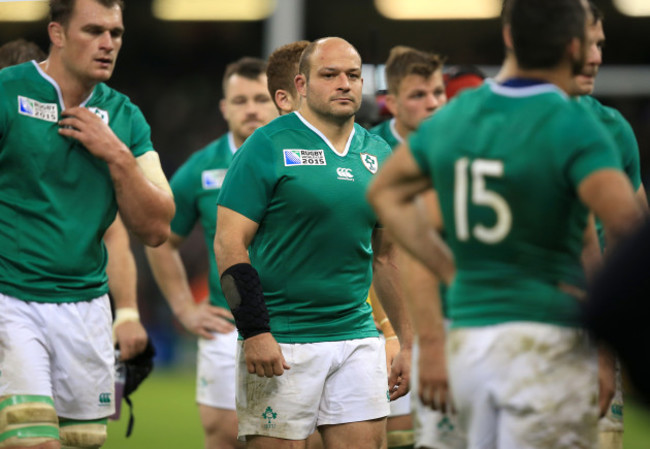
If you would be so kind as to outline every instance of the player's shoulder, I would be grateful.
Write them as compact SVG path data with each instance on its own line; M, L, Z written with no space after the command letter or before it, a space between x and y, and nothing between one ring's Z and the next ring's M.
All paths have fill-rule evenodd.
M621 113L616 109L603 104L593 96L587 95L579 97L579 102L592 111L597 117L606 122L617 123L627 123L627 121Z
M387 119L372 127L369 129L369 133L381 136L385 135L388 128L389 128L391 119Z
M35 71L34 62L31 61L3 68L0 72L0 82L7 82L18 81L23 80L32 76Z

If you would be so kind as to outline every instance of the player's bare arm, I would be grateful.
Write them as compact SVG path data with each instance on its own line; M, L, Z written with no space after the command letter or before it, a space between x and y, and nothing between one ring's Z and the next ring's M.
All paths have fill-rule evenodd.
M113 222L104 235L104 240L108 253L108 261L106 269L110 291L115 303L115 311L116 317L113 327L113 342L119 344L121 360L127 360L142 352L146 348L148 337L146 331L140 322L137 303L136 272L136 266L134 257L130 247L130 241L128 233L118 214Z
M213 332L224 333L231 332L235 328L229 320L233 320L231 312L224 308L211 305L207 299L196 305L192 294L184 265L180 253L180 248L185 239L181 236L172 232L168 240L156 248L146 247L145 253L157 284L161 290L175 316L188 331L202 338L213 339Z
M369 188L367 196L369 201L376 211L380 221L399 244L431 270L445 283L450 283L454 272L454 266L451 252L434 228L427 226L422 217L415 200L417 195L431 188L430 181L420 170L407 145L401 144L379 171Z
M443 411L451 407L445 351L445 335L444 320L438 280L434 274L423 265L407 253L402 250L399 260L400 274L404 288L404 293L415 336L418 342L419 350L418 368L419 378L411 380L418 383L418 390L421 402L435 409ZM440 232L443 228L441 214L436 192L430 189L417 196L416 203L423 219Z
M578 194L581 200L603 223L606 232L608 244L614 247L619 241L638 227L645 214L642 207L636 197L629 179L620 171L613 169L603 169L590 175L582 181L578 187Z
M155 246L162 244L168 237L170 232L169 224L174 214L174 206L172 194L161 167L156 152L148 152L136 159L128 148L96 114L84 107L73 107L62 112L63 118L59 123L59 134L78 140L94 156L105 161L110 171L120 212L125 225L146 245Z
M377 228L373 233L372 243L374 255L373 260L373 285L378 298L398 337L400 344L400 351L393 360L389 375L389 390L391 394L391 400L397 399L408 392L410 375L410 366L412 343L412 329L404 301L399 279L399 272L397 268L397 257L398 249L383 229Z
M270 377L282 375L285 369L291 369L284 358L279 345L269 330L261 331L258 322L253 323L249 322L250 314L245 312L249 308L259 313L266 310L257 273L250 264L248 249L258 229L259 224L228 208L218 206L217 215L217 227L214 246L223 291L233 313L238 329L244 340L243 345L248 372L263 377ZM270 330L267 313L266 327Z

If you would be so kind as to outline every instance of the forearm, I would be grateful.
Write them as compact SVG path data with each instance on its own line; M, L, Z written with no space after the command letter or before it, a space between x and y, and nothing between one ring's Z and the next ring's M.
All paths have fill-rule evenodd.
M145 252L155 280L162 293L173 312L175 316L179 317L187 307L193 305L194 299L189 284L186 271L178 249L174 247L169 240L158 247L154 248L145 248Z
M378 298L394 330L398 337L401 347L408 350L412 345L413 333L402 290L400 285L399 272L396 262L398 248L394 247L390 250L391 256L375 257L373 264L373 285Z
M123 308L132 308L137 310L137 271L134 257L130 247L129 235L118 215L113 223L106 232L104 239L108 254L108 261L106 269L108 280L109 289L114 300L116 309Z
M404 295L415 336L419 340L434 342L444 342L445 334L441 300L439 290L439 283L436 277L425 267L405 252L401 252L399 262L401 279L404 290Z
M108 164L120 213L126 225L146 246L157 246L161 244L169 237L170 231L169 225L174 215L175 208L172 195L161 183L149 179L143 170L143 165L138 162L124 145L122 150L116 153ZM157 156L141 156L145 160L157 158Z

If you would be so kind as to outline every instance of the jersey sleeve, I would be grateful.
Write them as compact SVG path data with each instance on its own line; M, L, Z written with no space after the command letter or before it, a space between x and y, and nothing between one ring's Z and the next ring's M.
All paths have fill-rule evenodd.
M272 197L277 180L277 172L275 168L274 146L270 138L260 129L252 134L237 152L224 180L218 199L218 205L228 208L242 215L259 224L265 214Z
M132 104L130 104L132 111L131 140L129 147L133 154L136 158L149 151L155 151L151 139L151 130L144 116L138 107Z
M616 139L622 154L622 158L623 168L630 180L636 192L641 187L641 174L639 150L638 143L633 130L628 121L617 111L615 111L620 125L620 131Z
M559 144L555 146L556 152L564 168L564 172L572 186L576 189L584 179L596 171L604 169L617 169L622 170L621 159L617 154L615 142L610 134L590 113L586 113L586 110L582 110L568 120L564 119L565 129L570 137L565 145Z
M170 180L170 184L174 197L176 211L173 219L171 223L171 230L176 234L185 237L191 232L198 218L198 213L196 201L197 182L199 182L197 174L193 167L194 156L179 168Z

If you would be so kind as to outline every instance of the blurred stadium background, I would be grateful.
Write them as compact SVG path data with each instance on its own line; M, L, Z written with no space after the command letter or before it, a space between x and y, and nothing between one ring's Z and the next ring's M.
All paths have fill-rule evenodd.
M446 54L448 64L473 64L481 66L488 75L494 74L503 57L499 18L500 0L274 0L126 0L124 45L110 85L127 94L142 109L152 128L152 138L169 178L189 155L226 131L226 126L217 109L221 94L221 75L226 64L244 56L266 57L275 47L296 40L335 35L345 38L358 48L364 61L364 107L359 120L368 126L378 120L374 94L382 85L380 64L384 62L391 47L400 44ZM132 241L139 271L139 297L142 319L157 347L156 371L134 396L136 421L134 436L125 440L127 409L123 410L122 421L112 423L107 448L199 448L203 443L194 397L195 340L175 321L153 281L140 244ZM647 187L650 162L650 35L650 0L595 0L605 15L605 31L607 38L602 67L595 94L602 102L620 110L633 126L639 142L643 175ZM47 50L46 1L0 1L0 45L20 37L33 41ZM206 294L207 253L200 234L195 231L181 250L198 299ZM650 449L650 413L633 403L633 393L626 409L626 449ZM397 20L395 13L410 16Z

